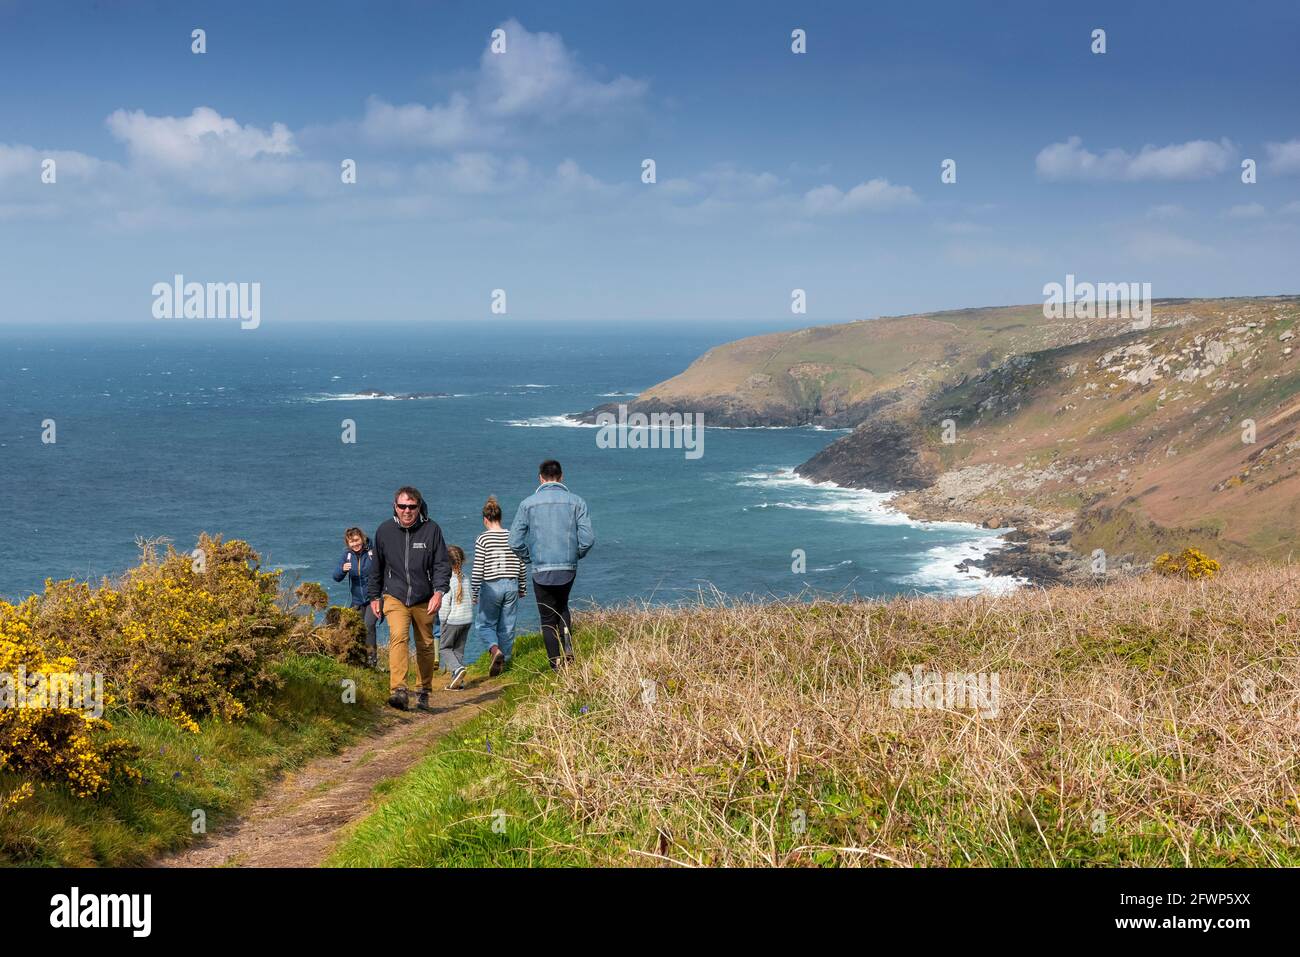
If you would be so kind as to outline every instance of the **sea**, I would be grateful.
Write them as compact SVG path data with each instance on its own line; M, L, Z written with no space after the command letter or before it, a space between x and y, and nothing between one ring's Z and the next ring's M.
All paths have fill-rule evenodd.
M235 322L163 319L149 324L11 325L0 327L0 535L0 596L13 601L41 588L45 579L112 577L136 563L140 539L165 539L188 552L201 531L247 540L287 582L320 581L336 602L346 602L346 586L330 579L349 525L372 531L390 515L393 491L407 483L421 489L447 540L471 551L485 498L495 493L509 522L517 504L535 489L538 463L550 457L562 462L567 486L589 504L597 544L579 567L574 604L674 604L726 597L761 601L916 593L965 594L1014 588L1015 582L956 567L999 546L996 533L963 523L916 521L890 506L890 495L809 482L792 469L844 433L806 428L705 429L698 456L683 448L602 447L597 427L576 425L564 416L608 402L628 401L720 343L784 327L774 322L514 322L498 317L478 322L369 321L240 326ZM526 601L520 625L536 626L536 608Z

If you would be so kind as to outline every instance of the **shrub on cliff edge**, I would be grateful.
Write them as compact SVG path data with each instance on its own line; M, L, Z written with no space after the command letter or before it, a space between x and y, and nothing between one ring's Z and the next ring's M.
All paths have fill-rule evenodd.
M278 606L279 572L261 572L257 555L246 542L202 535L193 554L181 554L171 547L160 557L156 544L142 543L142 561L115 583L103 582L98 588L71 580L46 582L45 594L32 597L31 625L35 639L49 654L74 658L83 670L101 673L122 705L150 710L197 731L195 718L211 714L227 721L245 715L247 702L277 684L272 665L285 652L288 634L298 618Z

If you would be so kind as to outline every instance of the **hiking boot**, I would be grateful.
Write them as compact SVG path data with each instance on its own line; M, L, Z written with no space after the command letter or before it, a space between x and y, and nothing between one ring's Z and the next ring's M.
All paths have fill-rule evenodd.
M456 690L462 688L463 686L467 670L463 665L455 670L447 687L447 690Z
M419 690L417 697L417 709L423 711L430 711L429 698L430 692L427 690Z
M409 709L408 692L403 688L399 688L391 693L387 703L396 709L405 711Z
M506 661L504 654L498 649L494 654L491 663L488 676L493 677L498 676L504 668Z

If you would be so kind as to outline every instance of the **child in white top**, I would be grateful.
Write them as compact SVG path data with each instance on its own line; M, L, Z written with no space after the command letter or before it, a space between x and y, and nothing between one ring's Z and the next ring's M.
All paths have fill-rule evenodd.
M464 653L473 618L472 593L469 577L464 572L465 554L459 546L451 545L447 549L452 571L449 588L439 609L440 633L439 645L443 664L452 674L447 690L463 688L465 677Z

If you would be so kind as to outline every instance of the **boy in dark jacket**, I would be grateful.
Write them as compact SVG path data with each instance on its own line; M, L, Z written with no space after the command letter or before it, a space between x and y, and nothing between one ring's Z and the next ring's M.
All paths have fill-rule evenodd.
M345 542L347 549L337 563L333 576L334 582L340 582L347 576L350 587L350 607L363 613L366 629L367 663L370 668L377 665L377 626L380 619L373 611L367 597L367 578L374 556L369 539L360 528L352 527L345 531Z
M408 638L411 627L415 628L416 654L419 677L418 707L427 711L436 662L432 625L450 582L451 567L441 530L437 523L427 518L422 497L417 489L407 486L398 490L394 502L394 517L381 525L374 537L374 558L370 565L367 578L367 597L375 617L384 616L389 624L390 705L405 711L409 703L406 685L409 666Z

